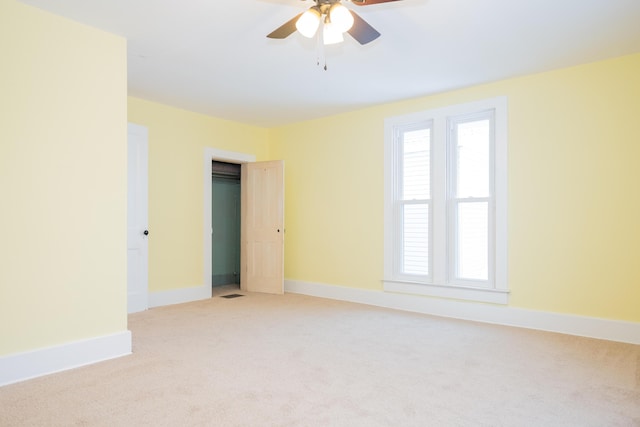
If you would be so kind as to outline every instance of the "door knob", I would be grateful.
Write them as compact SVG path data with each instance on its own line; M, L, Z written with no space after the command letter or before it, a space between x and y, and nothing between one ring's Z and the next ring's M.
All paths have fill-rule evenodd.
M149 235L149 231L148 230L144 230L143 234L146 236Z

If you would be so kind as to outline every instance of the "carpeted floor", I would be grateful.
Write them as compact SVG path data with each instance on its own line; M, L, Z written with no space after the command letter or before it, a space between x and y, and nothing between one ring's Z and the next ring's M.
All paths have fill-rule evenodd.
M448 426L640 426L640 346L440 318L292 294L282 296L251 294L235 291L246 295L241 298L224 299L218 295L210 300L154 309L129 316L129 327L133 334L134 355L0 388L0 426Z

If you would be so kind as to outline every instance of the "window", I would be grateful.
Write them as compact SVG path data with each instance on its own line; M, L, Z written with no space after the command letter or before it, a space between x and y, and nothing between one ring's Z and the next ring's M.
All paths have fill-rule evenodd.
M385 121L385 290L496 303L507 303L506 198L506 98L502 97L483 101L390 118Z

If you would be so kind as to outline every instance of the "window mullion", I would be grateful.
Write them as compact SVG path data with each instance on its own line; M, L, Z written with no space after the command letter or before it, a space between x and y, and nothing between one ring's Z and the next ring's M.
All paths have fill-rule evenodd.
M447 179L446 175L447 171L446 163L441 160L447 158L446 149L446 127L447 125L445 117L436 117L434 123L432 153L433 158L439 160L432 163L432 197L433 203L432 228L433 234L432 245L432 283L440 285L445 284L447 275L446 268L447 253L446 252L447 232L446 228L447 218L446 194L447 190L446 185Z
M457 223L457 210L458 206L456 202L457 174L456 149L455 145L457 138L456 128L453 121L448 118L446 124L446 137L445 144L447 173L446 174L446 198L445 202L446 210L446 239L445 252L447 256L445 268L446 268L446 283L450 284L455 281L456 274L455 271L457 263L456 256L456 246L458 226Z

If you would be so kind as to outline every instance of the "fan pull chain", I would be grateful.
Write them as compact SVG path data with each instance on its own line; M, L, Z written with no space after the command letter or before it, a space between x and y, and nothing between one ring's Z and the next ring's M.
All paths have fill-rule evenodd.
M316 42L317 61L316 65L320 68L321 60L325 63L323 67L324 71L328 70L325 51L324 41L322 38L321 31L316 32L316 38L317 44Z
M316 65L320 68L321 58L323 59L324 55L323 42L321 38L321 31L317 31L316 36L316 45L317 61Z

